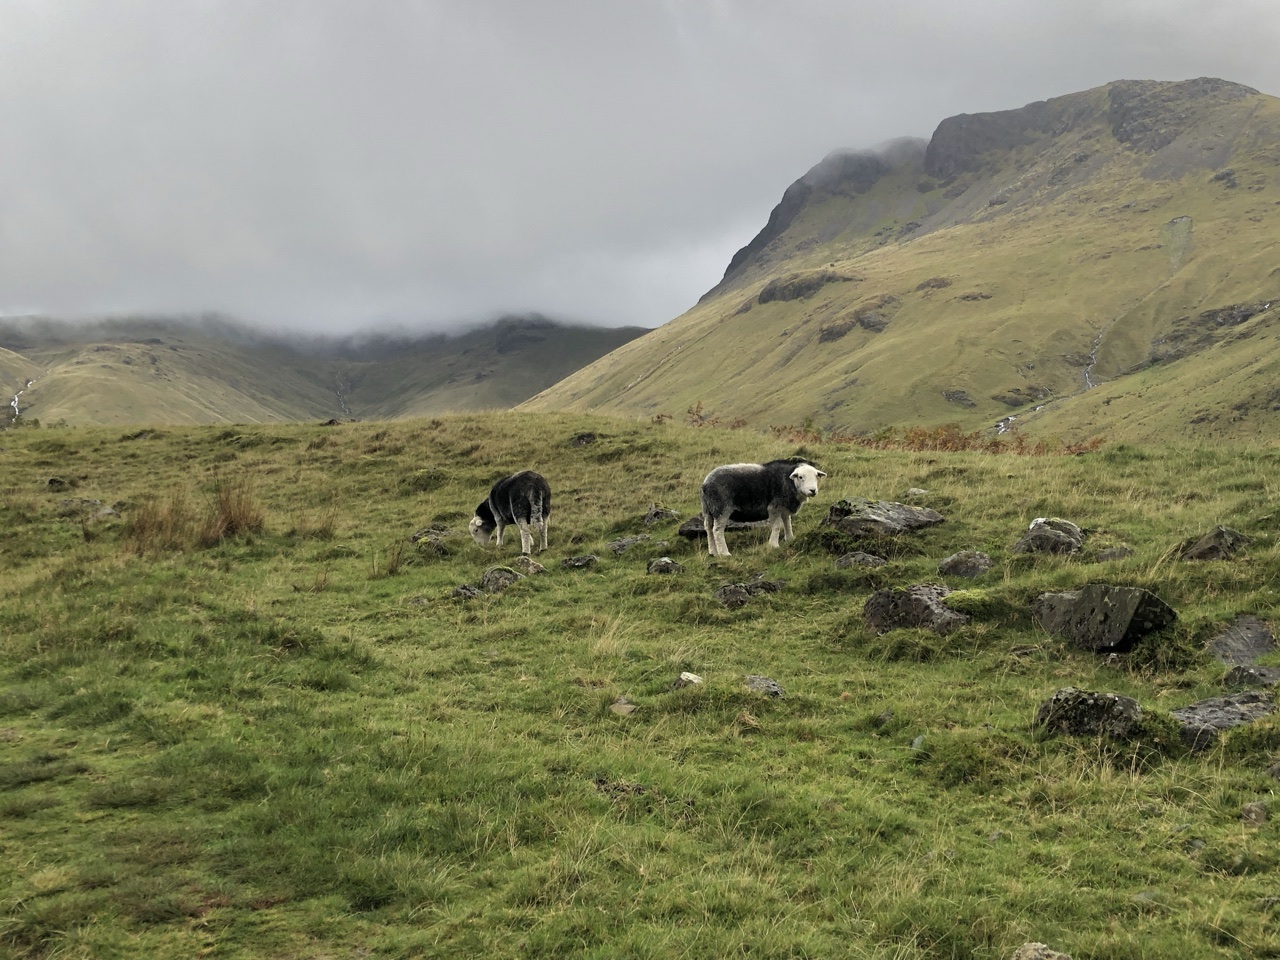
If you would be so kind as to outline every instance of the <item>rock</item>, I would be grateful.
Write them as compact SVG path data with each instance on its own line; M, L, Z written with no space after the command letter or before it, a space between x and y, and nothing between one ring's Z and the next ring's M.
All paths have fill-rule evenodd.
M596 556L592 555L584 555L561 559L561 563L563 569L585 569L596 565L600 559Z
M672 689L680 689L692 686L702 685L704 681L702 677L696 674L687 671L681 673L677 679L672 682Z
M1273 687L1280 683L1280 668L1268 667L1260 667L1249 664L1242 664L1234 667L1226 673L1223 679L1224 685L1234 687Z
M1258 658L1276 649L1276 643L1268 625L1257 617L1245 614L1239 617L1206 645L1208 651L1221 662L1228 665L1243 665L1255 663Z
M1036 518L1029 526L1028 532L1011 548L1013 553L1022 554L1033 553L1072 554L1078 552L1083 544L1084 532L1072 522L1056 518Z
M632 714L637 709L636 705L624 696L619 698L608 707L612 712L618 715L625 716Z
M944 390L942 393L943 398L948 402L968 408L973 408L977 406L975 402L965 390Z
M573 436L569 442L571 446L580 447L595 443L599 439L597 434L593 432L581 432Z
M1241 812L1241 822L1250 825L1259 826L1267 822L1269 815L1268 807L1266 801L1254 801L1243 805Z
M512 561L510 566L526 576L530 576L545 573L547 569L542 564L528 556L523 555Z
M1278 762L1270 765L1266 770L1266 774L1274 779L1280 780L1280 762Z
M684 571L683 565L669 557L662 557L651 560L647 567L648 574L671 574L680 573Z
M48 489L55 492L64 490L73 485L64 479L59 477L50 477L47 482Z
M522 574L509 567L503 566L494 566L487 569L481 577L480 586L483 590L489 593L501 592L525 577Z
M993 562L989 556L981 552L970 550L965 550L952 555L941 561L938 566L938 573L947 576L956 576L970 578L979 576L991 569Z
M1184 742L1191 750L1198 751L1210 746L1223 731L1257 720L1272 713L1276 707L1269 696L1255 691L1247 691L1204 700L1169 712L1181 726L1181 735Z
M1052 949L1040 942L1028 942L1019 947L1010 960L1072 960L1070 955Z
M657 523L679 518L676 511L660 507L657 503L653 503L643 519L644 525L651 526Z
M774 593L780 591L786 584L782 581L772 581L765 578L763 574L758 574L748 582L725 584L716 591L714 597L730 609L737 609L743 606L753 597L762 593Z
M607 545L615 555L619 555L633 546L651 539L648 534L640 534L634 536L626 537L610 542Z
M1176 621L1178 615L1165 602L1143 588L1115 586L1106 584L1088 584L1079 590L1044 594L1036 600L1034 617L1049 634L1068 640L1075 647L1086 650L1126 652L1142 636L1163 629Z
M928 495L928 491L922 488L913 487L906 490L903 495L903 499L914 500L918 500Z
M892 587L877 591L864 603L863 616L878 635L893 629L918 627L931 630L940 635L946 635L969 621L970 617L947 608L941 599L951 592L943 585L918 584L903 588Z
M1229 528L1219 525L1190 546L1185 548L1181 554L1181 559L1190 561L1205 560L1224 560L1232 558L1242 546L1250 542L1250 538Z
M1252 542L1252 538L1231 528L1219 525L1183 552L1183 559L1191 560L1210 559L1230 559L1243 547Z
M748 675L745 679L746 688L753 692L761 693L767 696L777 698L783 698L785 694L784 690L775 680L759 675Z
M885 565L887 561L883 558L860 551L856 551L839 556L835 561L835 566L840 569L858 566L876 567Z
M1052 732L1078 736L1095 736L1102 735L1116 739L1127 739L1142 717L1142 709L1136 700L1122 695L1082 690L1072 687L1066 687L1057 691L1038 709L1036 723Z
M454 599L467 600L477 599L484 596L484 592L474 585L466 584L461 584L453 590L451 595Z
M935 510L888 501L872 501L862 498L845 498L832 505L820 525L833 527L841 532L857 537L898 535L926 528L945 522L945 518Z

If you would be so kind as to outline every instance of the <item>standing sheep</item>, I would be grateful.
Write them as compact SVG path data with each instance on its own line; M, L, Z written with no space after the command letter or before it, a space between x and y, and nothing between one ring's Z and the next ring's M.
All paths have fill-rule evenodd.
M547 549L547 524L551 508L551 490L545 478L533 471L522 471L499 481L493 486L487 499L479 504L468 528L477 545L485 546L496 530L498 547L502 547L504 528L514 523L520 529L522 554L531 554L534 539L530 528L540 530L541 550Z
M801 459L783 459L761 464L736 464L717 467L706 476L701 489L704 526L707 532L709 553L713 556L730 556L724 537L725 528L729 520L744 522L768 520L773 524L769 545L777 549L782 534L788 542L794 538L790 519L818 490L818 479L827 476L813 464Z

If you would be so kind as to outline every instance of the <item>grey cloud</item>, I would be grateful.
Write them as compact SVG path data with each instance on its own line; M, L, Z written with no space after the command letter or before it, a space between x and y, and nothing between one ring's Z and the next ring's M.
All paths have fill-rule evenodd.
M892 4L814 0L642 0L632 3L367 0L140 0L131 4L61 0L0 7L0 312L224 311L255 323L341 331L393 320L438 326L530 309L585 321L657 325L684 310L717 281L733 252L760 229L785 187L829 153L928 134L945 116L1013 107L1122 78L1178 79L1213 74L1280 94L1280 9L1270 0L999 0Z

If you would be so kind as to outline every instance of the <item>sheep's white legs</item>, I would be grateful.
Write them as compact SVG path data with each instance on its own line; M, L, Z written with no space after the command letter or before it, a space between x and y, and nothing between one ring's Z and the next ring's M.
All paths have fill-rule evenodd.
M517 524L520 533L521 541L522 554L531 556L533 544L533 537L528 522L518 519Z
M506 525L500 519L496 521L496 546L501 547L503 543L504 530Z
M704 526L707 533L708 541L708 551L711 556L730 556L724 534L727 519L713 518L709 515L703 514Z
M541 533L541 550L544 551L548 548L548 535L547 530L548 524L548 520L544 517L539 524Z

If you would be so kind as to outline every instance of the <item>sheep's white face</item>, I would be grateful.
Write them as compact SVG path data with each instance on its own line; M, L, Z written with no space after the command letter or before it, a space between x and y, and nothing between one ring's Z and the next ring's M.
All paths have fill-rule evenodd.
M487 545L493 533L493 528L486 528L485 522L478 516L474 516L470 522L469 527L469 531L474 540L478 545L483 546Z
M798 493L806 498L811 498L818 493L818 479L827 476L824 472L809 464L802 464L791 473L790 477Z

